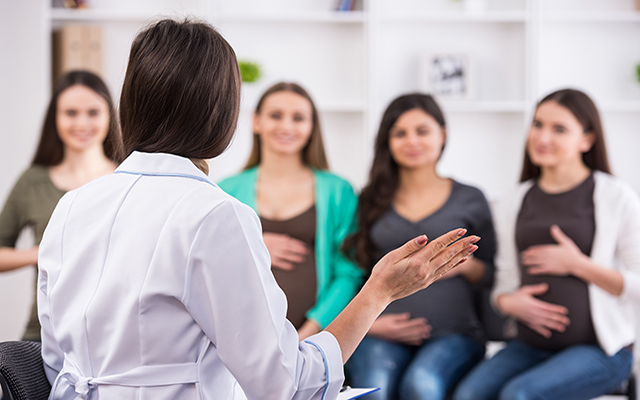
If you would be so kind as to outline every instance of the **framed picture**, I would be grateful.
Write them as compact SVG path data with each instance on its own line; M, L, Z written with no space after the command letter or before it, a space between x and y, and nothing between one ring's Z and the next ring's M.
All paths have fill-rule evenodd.
M426 54L422 57L421 66L421 90L443 99L468 99L472 98L472 75L471 56L467 54Z

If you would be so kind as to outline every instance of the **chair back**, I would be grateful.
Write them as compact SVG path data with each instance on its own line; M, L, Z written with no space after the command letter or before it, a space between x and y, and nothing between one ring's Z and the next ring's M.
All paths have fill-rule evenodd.
M39 342L21 341L0 342L0 385L4 396L4 400L47 400L51 389L51 387L45 374L41 352L41 346Z

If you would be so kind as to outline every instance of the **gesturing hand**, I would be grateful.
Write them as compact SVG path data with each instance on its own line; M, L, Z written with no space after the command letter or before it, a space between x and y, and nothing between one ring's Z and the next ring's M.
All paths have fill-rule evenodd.
M390 341L417 346L422 344L424 340L430 337L431 327L425 318L411 318L410 313L404 313L400 314L388 314L382 315L376 319L368 333L370 334Z
M546 338L551 337L552 333L551 331L564 332L570 323L570 319L567 317L568 311L566 307L549 303L533 297L548 292L548 285L545 283L534 285L527 285L523 286L513 293L500 295L497 300L498 305L502 311L520 321Z
M285 270L291 270L294 268L294 264L304 261L309 251L306 245L302 241L295 239L283 234L269 233L263 233L263 240L270 254L272 266L278 268Z
M480 238L475 236L459 239L466 233L466 229L457 229L449 232L428 243L427 237L423 235L406 243L401 247L386 254L375 266L367 283L371 287L387 300L392 301L409 295L428 286L437 279L461 262L478 248L475 244Z
M587 256L582 253L578 247L557 225L553 225L550 230L552 237L559 244L555 245L542 245L532 246L521 253L522 261L523 265L528 267L528 273L535 275L545 274L562 276L574 274L575 269Z

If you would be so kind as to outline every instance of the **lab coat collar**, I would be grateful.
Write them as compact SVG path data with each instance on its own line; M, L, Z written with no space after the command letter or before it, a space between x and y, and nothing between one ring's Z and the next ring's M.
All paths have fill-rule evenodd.
M123 173L158 176L180 176L194 179L206 182L215 186L208 176L200 170L187 158L171 154L163 153L146 153L134 151L118 166L114 173Z

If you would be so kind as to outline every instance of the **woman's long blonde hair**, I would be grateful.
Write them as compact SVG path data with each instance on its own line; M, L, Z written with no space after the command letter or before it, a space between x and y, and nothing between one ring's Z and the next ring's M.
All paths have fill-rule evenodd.
M329 168L324 149L320 124L318 113L314 103L307 91L295 83L281 82L272 86L266 90L259 100L255 111L256 115L260 114L264 102L267 97L275 93L286 91L300 95L309 101L312 111L312 128L310 137L306 145L302 150L302 162L309 167L321 170L325 170ZM259 165L261 161L261 143L260 136L254 132L253 139L253 145L251 153L245 166L245 170Z

